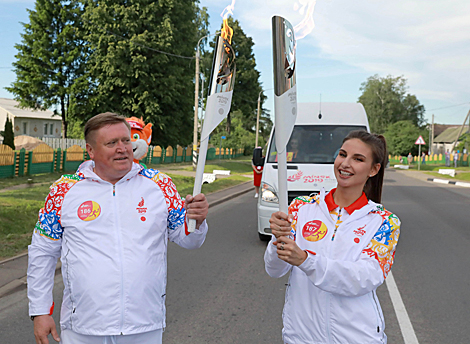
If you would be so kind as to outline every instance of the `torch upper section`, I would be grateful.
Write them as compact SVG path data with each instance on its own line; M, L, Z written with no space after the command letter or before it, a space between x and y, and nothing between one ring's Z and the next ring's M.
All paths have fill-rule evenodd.
M295 68L296 62L296 41L294 35L294 30L290 22L279 16L273 16L272 20L273 38L273 59L274 81L274 90L276 96L280 96L296 84Z

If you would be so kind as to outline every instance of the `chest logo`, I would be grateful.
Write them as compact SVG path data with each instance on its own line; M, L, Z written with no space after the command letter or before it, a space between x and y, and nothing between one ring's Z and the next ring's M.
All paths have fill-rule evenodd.
M77 214L80 219L84 221L90 221L94 220L99 216L101 212L101 208L99 204L97 202L91 201L86 201L80 205L78 209Z
M326 235L328 230L326 225L322 222L319 220L308 221L303 227L302 230L302 234L305 239L311 242L315 242L320 240L324 238Z
M138 214L145 214L147 212L147 208L145 206L145 202L143 197L141 197L141 201L139 202L137 208L136 206L136 211L137 209Z

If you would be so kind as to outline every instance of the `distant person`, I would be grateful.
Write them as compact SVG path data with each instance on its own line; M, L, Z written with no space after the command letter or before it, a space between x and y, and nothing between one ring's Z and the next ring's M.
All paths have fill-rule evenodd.
M410 152L407 157L408 166L409 165L410 165L413 159L413 157L411 153L412 152Z
M422 154L422 163L423 165L426 164L426 159L425 161L426 155L424 151Z
M256 147L253 152L252 165L254 177L255 196L253 197L258 199L259 195L259 191L261 183L262 174L264 166L264 162L265 158L262 154L262 148L260 147Z
M283 314L283 343L387 343L387 338L384 332L384 319L375 290L384 282L392 266L400 230L400 219L380 205L385 167L387 163L386 141L382 135L375 135L362 131L352 131L344 140L334 164L334 171L338 187L326 193L324 189L315 197L297 197L289 207L289 216L281 211L273 213L270 220L272 238L265 252L265 269L270 276L278 278L290 273Z
M446 167L450 167L450 153L448 149L447 150L445 153L445 163Z
M288 159L288 161L292 161L293 162L297 161L302 160L302 153L300 149L300 144L301 142L298 137L292 137L288 143L287 148L287 152L288 154L292 154L291 160Z
M454 154L454 168L457 168L457 164L459 159L459 150L457 150Z

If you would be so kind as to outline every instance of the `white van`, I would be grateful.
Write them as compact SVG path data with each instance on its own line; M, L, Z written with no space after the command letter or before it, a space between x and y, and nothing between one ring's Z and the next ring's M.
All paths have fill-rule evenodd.
M361 103L298 103L296 122L287 149L288 203L299 196L307 196L318 193L323 188L328 191L337 186L333 166L334 161L344 138L352 130L369 130L367 115ZM272 213L279 210L278 197L277 150L276 152L274 133L275 128L273 128L267 149L258 202L258 231L260 240L269 240L271 236L269 220Z

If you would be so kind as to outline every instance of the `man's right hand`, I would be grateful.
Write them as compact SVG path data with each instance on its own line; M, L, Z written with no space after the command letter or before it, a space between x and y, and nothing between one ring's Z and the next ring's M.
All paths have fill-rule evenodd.
M34 333L37 344L49 344L48 335L51 334L53 338L56 342L60 342L60 338L57 332L55 323L51 315L40 315L39 316L35 316L34 321Z

